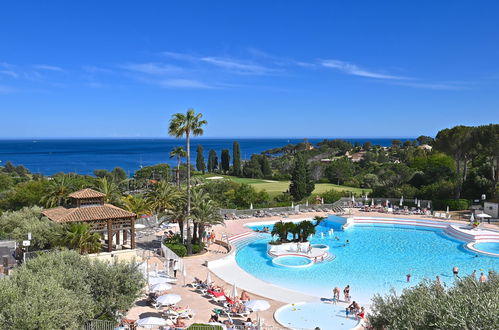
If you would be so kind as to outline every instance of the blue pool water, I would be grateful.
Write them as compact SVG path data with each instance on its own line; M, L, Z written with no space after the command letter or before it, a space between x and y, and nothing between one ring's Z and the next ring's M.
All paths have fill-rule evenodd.
M477 256L464 248L463 242L452 239L445 235L441 229L406 226L382 225L355 225L345 231L335 229L334 236L329 238L326 234L330 229L328 222L317 227L318 232L312 240L312 244L327 244L330 248L329 252L337 256L333 261L321 263L303 269L283 268L274 266L266 252L267 244L271 237L257 241L240 249L236 256L237 263L245 270L260 279L287 288L322 297L332 297L331 289L337 286L342 288L350 284L352 298L367 303L374 293L383 293L393 287L398 291L425 279L433 279L439 274L441 281L449 285L453 284L452 267L459 266L461 276L477 271L499 270L499 258L482 255ZM406 274L411 274L411 281L406 283ZM320 238L320 232L325 232L325 238ZM344 246L347 239L350 243Z
M492 253L499 254L499 242L484 242L482 243L478 243L474 244L474 247L479 250Z
M301 257L280 257L279 260L279 264L283 265L294 266L301 266L309 264L310 262L307 258Z
M291 328L306 329L313 329L318 326L321 329L327 329L344 330L354 328L358 323L357 319L350 317L346 317L345 309L338 305L319 303L308 303L304 304L294 304L285 306L277 311L275 315L276 320L284 326Z

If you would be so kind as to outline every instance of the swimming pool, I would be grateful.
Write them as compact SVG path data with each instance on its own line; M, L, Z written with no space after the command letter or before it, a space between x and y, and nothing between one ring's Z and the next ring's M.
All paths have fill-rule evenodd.
M312 240L312 244L325 244L336 258L332 261L315 264L311 267L298 269L277 267L272 264L272 258L267 255L267 243L271 237L259 240L239 249L236 255L236 260L240 267L257 278L290 289L320 297L330 297L332 288L336 286L342 288L350 284L352 298L368 303L373 294L386 292L392 287L399 291L404 288L415 284L425 278L432 279L439 275L442 282L449 285L453 283L452 267L458 266L462 275L493 269L499 271L499 258L476 254L464 248L464 242L456 240L446 235L442 229L401 225L357 224L342 232L334 223L334 215L323 224L317 227L317 233ZM332 237L328 235L332 225L335 229ZM411 274L411 281L406 283L406 274ZM351 243L345 246L346 239ZM319 234L324 232L324 238Z
M478 250L497 255L499 255L499 242L479 242L481 243L477 243L473 244L473 247Z

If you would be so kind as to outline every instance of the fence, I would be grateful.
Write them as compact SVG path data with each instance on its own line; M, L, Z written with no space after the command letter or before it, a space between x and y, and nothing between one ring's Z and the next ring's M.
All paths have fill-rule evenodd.
M116 329L117 322L112 321L100 320L90 320L84 325L82 330L112 330ZM246 330L250 329L255 330L284 330L288 328L273 326L259 326L249 327L242 325L234 325L230 327L230 329L239 330ZM225 328L220 325L198 324L193 324L186 329L191 330L221 330ZM292 328L298 330L311 330L314 328ZM131 327L125 327L125 329L132 329ZM136 327L134 325L133 330Z
M104 320L90 320L85 323L82 330L113 330L116 328L117 322Z

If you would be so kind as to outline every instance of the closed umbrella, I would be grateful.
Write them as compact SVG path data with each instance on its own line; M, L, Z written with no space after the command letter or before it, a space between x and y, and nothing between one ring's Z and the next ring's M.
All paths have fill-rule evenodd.
M416 198L415 197L414 204L417 204L418 199Z
M148 317L140 319L136 322L139 327L148 328L156 327L165 326L167 325L167 321L164 319L156 317Z
M372 197L371 202L371 207L375 206L374 205L374 200Z
M351 200L354 204L355 202L355 198L353 194Z
M184 282L184 286L186 286L186 283L187 273L185 265L184 266L182 272Z
M430 209L431 209L431 201L428 201L427 208Z
M172 285L168 283L159 283L152 286L151 287L151 291L155 292L159 292L169 290L172 288Z
M294 202L292 200L291 208L294 208Z
M147 227L143 224L135 224L134 228L137 229L143 229Z
M306 201L306 206L308 207L309 206L308 199Z
M417 205L418 209L419 208L421 207L421 202L422 201L418 200Z
M156 300L157 303L161 305L172 305L178 303L180 300L181 302L181 296L176 294L167 294L165 295L159 296Z
M324 198L321 198L321 204L324 204Z
M211 274L211 273L209 270L207 274L206 284L208 284L212 283Z
M253 208L253 204L251 202L250 207L251 211Z
M232 296L235 300L238 294L237 289L237 288L234 282L232 290Z
M402 206L403 204L403 200L404 202L403 195L400 199L399 204L399 206Z
M389 200L386 200L386 207L389 207Z
M449 206L447 206L446 213L449 213Z
M474 223L475 220L474 213L472 213L470 218L470 222L473 223Z

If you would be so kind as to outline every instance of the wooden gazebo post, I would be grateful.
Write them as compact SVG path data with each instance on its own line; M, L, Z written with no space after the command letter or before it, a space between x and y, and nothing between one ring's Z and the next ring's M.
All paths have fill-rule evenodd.
M131 248L134 249L136 248L135 237L135 217L131 218L131 233L130 237L131 241Z
M112 221L113 220L109 219L107 221L108 242L108 252L112 252L113 244L113 236L112 225Z

